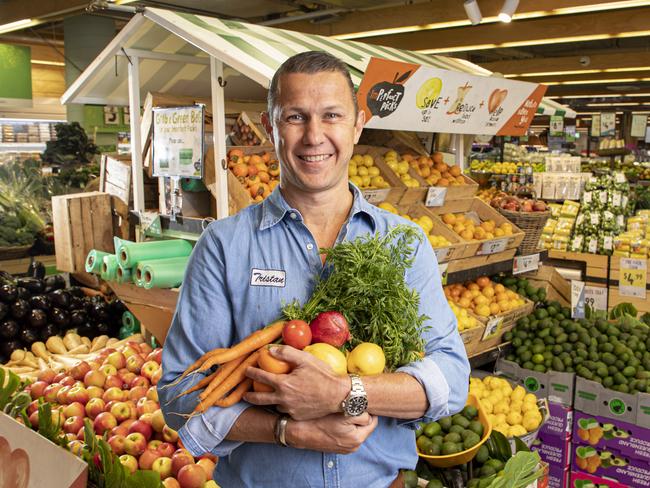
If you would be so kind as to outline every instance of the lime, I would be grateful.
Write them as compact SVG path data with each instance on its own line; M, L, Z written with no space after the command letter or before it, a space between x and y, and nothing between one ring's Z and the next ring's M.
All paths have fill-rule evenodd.
M543 355L541 354L536 354L532 356L532 361L533 363L538 365L543 363L545 359Z

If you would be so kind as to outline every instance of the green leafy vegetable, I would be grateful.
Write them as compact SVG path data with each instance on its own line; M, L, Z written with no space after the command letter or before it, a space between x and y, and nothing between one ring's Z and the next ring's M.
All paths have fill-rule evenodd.
M364 236L351 241L344 242L330 249L320 249L327 257L325 261L332 273L318 283L310 300L302 308L296 301L283 308L284 317L289 320L300 319L309 322L320 313L326 311L338 311L344 315L349 324L353 345L363 342L371 342L380 345L385 352L387 367L391 370L419 359L424 347L422 333L426 328L423 324L429 318L419 314L419 296L417 292L408 288L405 281L406 270L413 265L413 242L421 239L419 231L411 226L399 225L384 235Z
M46 142L46 148L41 157L43 161L62 164L71 163L86 163L90 162L95 154L98 154L97 146L89 139L85 131L78 122L70 123L56 123L55 128L57 136L56 140Z
M610 312L609 319L617 319L623 317L627 314L633 317L636 317L638 312L635 306L630 303L624 302L615 306Z
M540 466L540 455L536 452L528 452L520 451L515 454L506 464L504 468L504 474L495 478L489 486L489 488L524 488L534 481L542 476L543 470Z

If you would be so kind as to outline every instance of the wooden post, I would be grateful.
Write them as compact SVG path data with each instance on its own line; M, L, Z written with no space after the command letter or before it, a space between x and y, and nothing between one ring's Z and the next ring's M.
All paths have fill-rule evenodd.
M213 133L214 155L215 175L217 190L217 219L226 218L229 214L228 201L229 203L228 184L228 176L227 169L221 162L225 163L226 159L225 111L224 98L224 92L225 80L222 62L211 55L210 60L211 82L211 90L213 121Z
M141 212L145 211L144 198L143 165L142 157L140 99L139 66L139 58L136 56L131 56L128 65L129 110L130 114L131 148L132 162L133 204L135 212Z

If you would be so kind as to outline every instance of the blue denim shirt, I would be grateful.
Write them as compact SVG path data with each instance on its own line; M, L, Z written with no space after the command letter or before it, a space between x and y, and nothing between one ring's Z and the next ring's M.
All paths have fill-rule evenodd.
M176 430L185 446L194 455L210 452L220 457L214 476L223 488L246 487L284 488L288 487L385 488L393 481L400 469L414 469L417 459L413 427L417 421L430 421L459 411L465 404L468 388L469 366L463 343L457 330L457 322L443 294L435 255L427 239L417 246L414 264L406 273L407 285L421 294L420 313L429 316L430 330L425 333L425 358L398 369L417 379L425 389L429 405L424 418L410 421L381 417L376 429L355 453L342 455L280 447L273 444L233 442L225 438L238 416L251 405L243 401L229 408L212 407L202 414L188 419L179 415L191 412L196 405L196 393L174 400L179 393L199 381L203 376L191 375L178 384L168 387L189 365L208 350L232 345L278 317L282 305L296 299L304 304L311 296L315 283L323 268L317 245L298 211L290 207L277 188L264 202L247 208L236 215L210 224L199 240L190 258L173 321L165 342L162 364L164 374L157 388L167 423ZM375 232L384 233L392 227L409 221L367 203L357 188L350 184L354 199L350 215L336 242Z

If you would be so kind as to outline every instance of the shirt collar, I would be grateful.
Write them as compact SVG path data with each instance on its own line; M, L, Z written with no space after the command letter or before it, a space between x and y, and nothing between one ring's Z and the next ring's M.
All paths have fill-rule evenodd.
M294 212L299 215L298 211L290 207L280 192L279 184L273 191L262 203L262 210L259 230L263 230L272 227L281 221L287 213ZM366 201L358 187L349 182L349 187L353 194L353 203L350 214L349 221L358 214L362 214L368 218L371 224L373 232L376 232L375 207Z

